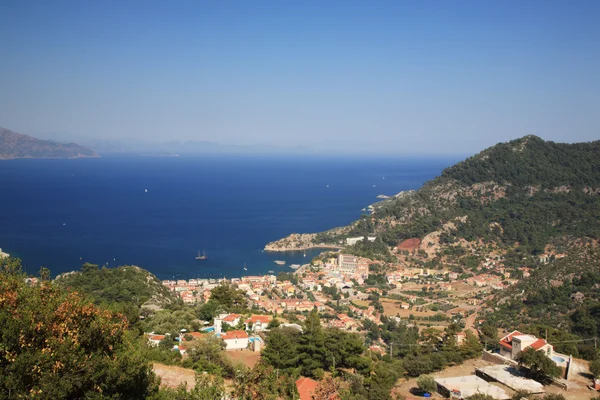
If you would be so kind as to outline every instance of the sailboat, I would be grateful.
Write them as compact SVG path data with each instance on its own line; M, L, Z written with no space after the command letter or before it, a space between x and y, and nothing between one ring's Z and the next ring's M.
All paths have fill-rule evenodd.
M198 255L194 258L197 260L203 260L207 259L206 253L203 251L201 255L199 250L198 252Z
M306 257L306 252L305 250L303 256Z
M244 271L247 271L246 263L244 261L244 269L243 267Z

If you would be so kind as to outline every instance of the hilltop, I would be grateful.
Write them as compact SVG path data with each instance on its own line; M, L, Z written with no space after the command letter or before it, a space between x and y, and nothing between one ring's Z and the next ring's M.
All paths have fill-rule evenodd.
M73 143L65 144L47 140L42 140L26 135L17 133L4 128L0 127L0 160L5 159L28 158L75 158L98 157L99 155L94 151L86 147Z
M81 270L68 273L57 276L56 281L61 287L88 295L97 304L117 304L129 306L136 308L143 307L155 309L159 309L176 302L178 298L151 273L137 266L121 266L116 268L98 267L98 265L85 263Z
M429 259L442 257L446 248L460 247L480 250L484 247L507 249L512 248L529 255L543 253L546 245L554 238L569 236L600 238L600 196L600 141L585 143L568 144L545 141L536 136L530 135L513 141L498 144L444 170L440 176L426 183L418 191L403 193L375 204L371 215L364 216L347 227L312 235L313 244L343 244L347 237L374 236L391 248L401 245L404 240L420 239L419 250L425 253ZM289 246L294 246L289 237L268 245L272 248L283 241ZM360 243L349 250L361 252L367 244Z

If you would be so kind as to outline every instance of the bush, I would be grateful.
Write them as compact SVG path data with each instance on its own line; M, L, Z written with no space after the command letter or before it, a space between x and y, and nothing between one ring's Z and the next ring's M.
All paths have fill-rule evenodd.
M437 385L433 377L429 375L420 375L417 379L417 385L422 391L432 393L436 391L437 389Z

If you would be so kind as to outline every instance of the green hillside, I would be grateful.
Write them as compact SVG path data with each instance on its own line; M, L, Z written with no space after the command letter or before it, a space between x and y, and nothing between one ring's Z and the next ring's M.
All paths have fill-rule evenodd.
M520 251L530 254L540 254L550 239L565 236L599 238L600 234L600 141L574 144L547 142L535 136L527 136L517 140L496 145L466 160L446 169L440 176L428 182L420 190L403 194L377 204L372 215L364 216L352 225L352 229L341 235L319 235L319 241L337 242L344 237L362 235L377 235L388 245L394 246L403 239L420 238L439 229L447 222L452 222L456 228L442 232L442 243L452 243L459 239L470 241L481 240L505 247L519 244Z

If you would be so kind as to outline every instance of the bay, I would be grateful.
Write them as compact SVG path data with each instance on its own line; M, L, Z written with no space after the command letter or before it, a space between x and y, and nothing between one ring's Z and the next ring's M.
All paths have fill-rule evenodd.
M90 159L27 159L0 161L0 246L4 251L21 258L28 273L36 273L41 265L49 267L53 275L78 269L85 261L112 267L119 265L139 265L161 278L232 277L290 270L289 264L306 262L320 250L308 250L306 259L302 253L270 253L261 251L267 243L292 233L316 232L350 223L361 215L361 209L375 202L379 194L391 195L403 190L416 189L454 163L455 159L426 158L282 156L207 156L147 157L136 155L121 155ZM207 260L196 260L197 251L207 252ZM285 260L287 265L279 266L273 262L278 259Z

